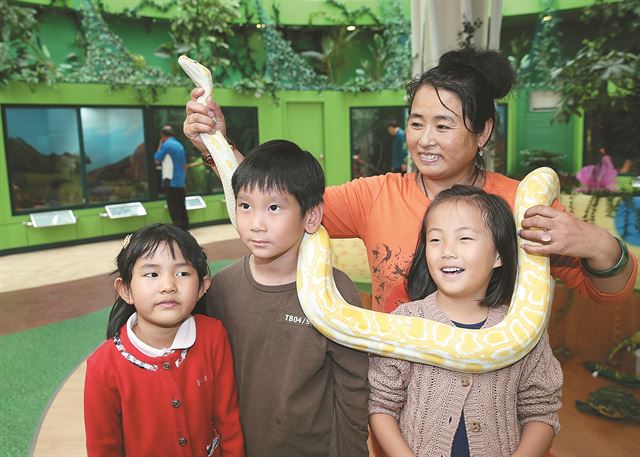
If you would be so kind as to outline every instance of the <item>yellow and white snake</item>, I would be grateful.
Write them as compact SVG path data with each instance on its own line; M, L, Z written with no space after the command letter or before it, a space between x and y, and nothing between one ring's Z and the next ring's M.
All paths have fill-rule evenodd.
M325 336L345 346L380 355L433 365L461 372L482 373L499 369L514 363L527 354L536 344L545 330L551 307L553 288L548 257L528 254L520 247L518 254L518 271L516 284L509 310L503 321L491 328L476 330L463 329L416 317L401 316L371 311L350 305L340 295L332 275L330 238L323 226L315 234L306 234L298 251L297 286L299 301L309 321ZM533 205L549 205L559 194L559 180L554 171L548 168L539 168L525 177L518 187L514 209L514 215L518 228L526 210ZM200 135L217 166L221 178L230 219L235 227L235 198L230 184L237 162L230 147L221 133ZM197 101L202 102L212 91L211 75L208 69L186 56L180 56L179 64L196 84L205 90L205 94Z

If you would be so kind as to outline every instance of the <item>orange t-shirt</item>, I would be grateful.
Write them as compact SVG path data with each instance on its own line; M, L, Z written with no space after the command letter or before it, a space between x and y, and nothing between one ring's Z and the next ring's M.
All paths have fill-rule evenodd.
M324 213L323 224L332 238L361 238L365 244L372 277L372 308L377 311L391 312L400 304L409 301L405 286L405 278L415 251L423 217L430 200L419 190L415 173L402 174L391 173L384 175L357 179L339 186L327 187L324 196ZM602 293L595 289L576 258L552 256L552 275L560 279L570 288L576 288L581 293L600 303L608 303L618 301L633 291L634 281L630 279L622 291L615 294ZM486 192L500 196L505 199L513 210L518 181L496 173L486 172L483 188ZM553 206L560 209L565 209L556 201ZM637 260L631 256L634 263L637 270Z

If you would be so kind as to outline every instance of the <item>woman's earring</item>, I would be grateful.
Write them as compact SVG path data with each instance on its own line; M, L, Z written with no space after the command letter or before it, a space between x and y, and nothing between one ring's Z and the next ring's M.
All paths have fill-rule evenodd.
M479 148L478 155L481 157L485 156L484 155L484 150L481 148Z

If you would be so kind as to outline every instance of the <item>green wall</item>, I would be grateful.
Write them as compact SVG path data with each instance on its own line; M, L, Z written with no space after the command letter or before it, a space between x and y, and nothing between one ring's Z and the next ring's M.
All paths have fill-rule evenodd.
M280 138L291 138L310 150L320 159L325 171L328 185L343 183L351 178L349 116L349 108L354 107L379 106L403 106L404 91L385 91L374 94L350 94L341 92L293 91L277 93L277 101L267 96L260 98L239 95L227 89L216 89L216 100L224 107L256 107L258 111L259 142ZM0 252L21 248L129 233L136 228L149 222L169 222L164 200L158 200L144 203L148 213L146 217L112 220L99 217L104 210L102 207L73 210L79 221L74 225L46 228L32 228L24 225L30 218L26 215L13 216L11 211L6 155L3 141L0 145L0 231L3 235L0 239ZM20 105L55 105L138 106L133 91L126 90L110 93L106 85L86 84L60 84L54 87L38 87L32 90L26 84L14 84L0 90L0 107L5 104ZM208 208L188 212L192 223L209 223L226 220L227 216L222 194L203 196ZM180 88L171 88L157 100L157 105L183 107L189 96L190 87Z
M334 25L336 20L340 20L341 16L336 8L331 6L324 0L261 0L264 9L271 17L274 3L278 8L280 16L280 23L288 25L308 25L311 17L315 25ZM128 8L134 8L141 4L143 0L102 0L106 12L114 14L121 14ZM341 0L351 12L362 7L368 8L375 14L380 14L379 0ZM175 15L175 9L171 8L166 13L149 6L145 6L137 13L142 17L169 19ZM48 6L55 2L51 0L17 0L13 2L34 6L39 5ZM411 13L410 0L400 0L400 8L407 17ZM74 9L80 9L79 4L85 0L65 0L63 6ZM367 16L363 16L355 22L361 25L370 25L373 21ZM248 1L250 15L256 17L254 4L253 0ZM165 0L153 0L160 5L170 3Z
M278 92L276 101L266 95L259 98L239 94L227 89L216 89L216 99L222 106L256 107L258 111L259 142L280 138L292 139L313 152L323 165L329 186L350 180L351 166L349 109L355 107L404 106L404 91L390 91L356 94L333 91L296 91ZM148 213L147 217L124 220L108 220L100 217L103 207L74 210L79 222L71 226L36 229L23 225L29 216L12 216L4 144L0 141L0 233L0 253L10 250L122 234L148 222L169 220L163 199L145 203ZM527 93L521 92L509 98L508 105L507 172L511 175L518 175L518 150L535 148L561 151L565 153L564 171L576 171L582 164L582 119L574 119L568 124L550 125L551 113L529 111ZM110 93L106 85L86 84L60 84L56 86L30 88L22 83L0 88L0 104L53 105L140 106L132 89ZM138 20L108 15L106 19L113 31L118 34L131 52L143 55L151 65L169 71L175 67L175 62L154 56L153 52L161 43L168 42L169 21L173 11L163 13L146 7L140 13L142 18ZM82 59L82 51L76 42L78 24L75 12L81 0L64 1L65 8L52 8L50 0L24 0L13 3L47 6L40 14L41 36L56 63L63 63L69 53L76 53ZM340 19L339 12L324 0L302 0L298 1L264 0L265 10L271 15L273 3L280 5L281 24L307 26L313 13L326 12L325 16L315 14L313 24L320 26L335 25ZM190 211L189 217L195 224L226 220L226 212L221 195L205 196L207 209ZM504 1L503 15L508 16L534 13L543 9L544 0ZM184 107L191 87L170 89L157 100L156 105ZM353 71L360 59L369 55L367 35L363 33L349 56L349 71ZM135 0L104 0L107 11L117 13L140 4ZM350 0L345 3L352 11L364 5L375 13L379 13L379 0ZM591 2L587 0L558 0L556 6L561 9L581 7ZM406 16L410 14L410 0L400 0L400 7ZM368 24L369 20L364 16L356 24Z
M559 171L566 173L573 173L582 167L584 118L580 117L572 117L568 123L561 124L553 121L555 111L531 111L529 104L529 90L522 90L513 94L509 101L507 174L511 176L519 176L525 171L519 156L519 152L526 149L531 150L537 149L560 153L564 156L563 166Z

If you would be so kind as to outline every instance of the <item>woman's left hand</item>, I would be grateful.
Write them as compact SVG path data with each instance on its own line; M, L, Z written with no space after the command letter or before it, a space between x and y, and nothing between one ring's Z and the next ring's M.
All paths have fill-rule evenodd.
M579 219L569 212L546 206L539 205L528 209L525 213L522 222L522 229L519 234L524 240L539 243L535 245L524 243L524 248L526 252L539 255L557 255L584 258L594 270L603 270L613 267L620 257L620 249L616 240L607 230Z

